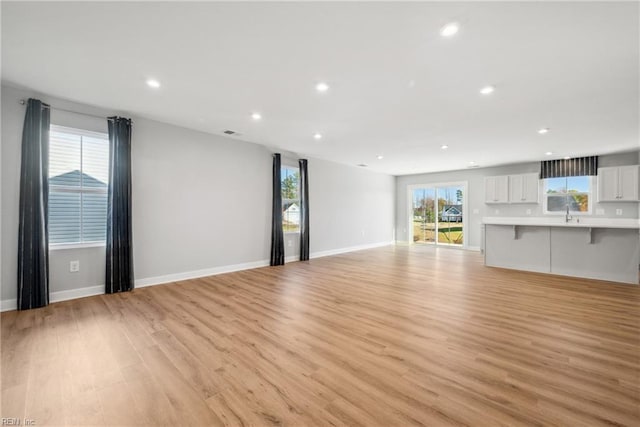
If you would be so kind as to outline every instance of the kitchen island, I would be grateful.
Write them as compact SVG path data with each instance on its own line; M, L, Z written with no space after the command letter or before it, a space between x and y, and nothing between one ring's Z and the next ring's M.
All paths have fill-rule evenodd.
M575 217L568 222L563 217L543 218L521 217L516 218L496 217L483 217L485 265L490 266L612 281L633 284L639 284L640 244L640 219L620 219Z

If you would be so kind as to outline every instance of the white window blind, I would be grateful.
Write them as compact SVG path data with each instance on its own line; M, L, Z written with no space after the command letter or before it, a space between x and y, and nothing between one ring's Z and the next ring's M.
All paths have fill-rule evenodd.
M51 245L62 244L100 243L106 240L106 225L109 145L107 135L88 131L57 126L51 126L50 133L49 172L49 241Z

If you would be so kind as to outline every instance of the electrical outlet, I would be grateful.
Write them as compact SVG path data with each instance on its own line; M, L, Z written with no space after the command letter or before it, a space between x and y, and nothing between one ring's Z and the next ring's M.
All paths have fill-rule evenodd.
M494 213L497 215L500 213L499 209L495 209Z
M616 215L621 215L623 214L623 210L621 209L616 209Z
M80 268L79 260L74 260L76 261L71 261L69 265L69 271L73 273L74 272L79 272Z
M531 215L532 214L532 210L530 209L526 209L526 213L527 215Z
M365 235L365 231L363 228L362 233L363 238Z
M597 208L596 211L596 215L605 215L605 210L601 208Z
M475 208L477 209L473 209L473 214L479 214L479 209Z
M288 247L292 247L292 242L293 244L292 240L288 240L287 243Z

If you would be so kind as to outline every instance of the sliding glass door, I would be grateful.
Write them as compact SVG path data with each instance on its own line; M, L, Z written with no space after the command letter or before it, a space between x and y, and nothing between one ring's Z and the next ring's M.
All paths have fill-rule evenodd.
M425 243L451 245L464 245L464 204L466 188L466 184L448 184L446 185L420 186L410 186L409 193L411 198L410 227L409 232L414 243Z
M435 196L435 189L431 188L420 188L413 190L413 220L412 224L413 234L413 241L416 243L435 243L436 227Z

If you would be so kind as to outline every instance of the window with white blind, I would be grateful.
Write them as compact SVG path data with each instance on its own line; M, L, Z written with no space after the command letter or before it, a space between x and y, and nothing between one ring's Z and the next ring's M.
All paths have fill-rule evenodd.
M51 125L50 131L49 170L49 245L87 245L104 243L106 239L108 170L109 149L108 136L105 134Z

